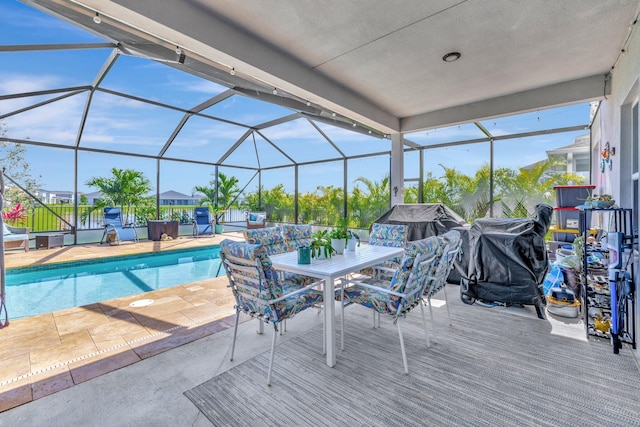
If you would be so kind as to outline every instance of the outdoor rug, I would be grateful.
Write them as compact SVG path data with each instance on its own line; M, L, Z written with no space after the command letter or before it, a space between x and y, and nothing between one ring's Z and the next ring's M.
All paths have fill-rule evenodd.
M360 307L348 307L346 314L345 350L338 353L336 366L329 369L322 354L322 328L317 326L276 348L272 386L266 386L269 351L233 368L184 393L214 425L245 426L574 426L640 426L640 371L627 344L616 356L607 341L591 338L587 342L552 334L550 322L532 316L519 316L504 310L463 305L455 296L449 298L454 326L447 326L444 307L435 309L437 338L427 350L419 310L411 312L403 325L410 375L404 375L397 329L390 319L382 318L380 329L372 329L371 312Z

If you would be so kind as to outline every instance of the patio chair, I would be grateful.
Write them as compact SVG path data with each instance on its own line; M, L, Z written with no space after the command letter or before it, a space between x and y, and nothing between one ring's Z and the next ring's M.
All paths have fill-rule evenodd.
M233 360L240 312L243 312L264 322L273 324L274 328L267 379L267 385L270 385L279 323L284 321L309 308L322 303L323 296L321 291L314 289L322 284L320 280L305 286L282 280L274 269L264 247L258 244L250 244L246 242L237 242L226 239L220 243L221 250L220 255L236 301L236 315L230 360Z
M344 305L355 303L372 309L374 314L374 329L376 325L376 314L386 314L392 316L398 328L401 350L405 373L409 373L401 325L402 320L413 307L420 305L425 335L428 343L428 335L423 305L420 303L428 277L432 276L440 258L441 250L437 237L432 236L424 239L407 243L400 265L395 271L390 281L373 278L366 278L358 281L348 280L340 290L339 298L341 302L341 348L344 349Z
M435 327L432 307L431 298L441 290L443 289L449 325L451 326L452 324L446 290L447 279L461 250L462 239L459 231L455 230L451 230L437 237L442 251L442 255L435 271L433 275L429 277L425 289L421 302L424 304L425 297L429 307L431 322L435 334ZM427 344L429 347L429 341L427 338Z
M288 251L295 251L302 246L309 246L311 242L312 228L311 224L282 224L280 226L285 243Z
M208 234L215 236L215 219L211 220L210 212L208 207L197 207L194 209L193 232L193 237L200 237L201 235Z
M266 227L266 212L251 212L247 211L245 215L246 215L246 223L247 229L257 229Z
M372 245L396 247L404 247L407 242L408 231L408 227L405 225L373 223L371 227L369 239L369 244ZM402 257L396 257L383 263L380 267L385 267L394 270L399 267ZM370 276L374 274L373 268L369 268L361 271L360 273L364 275ZM386 271L379 268L378 273L383 273Z
M127 241L131 240L136 243L138 242L138 238L136 230L132 223L123 224L120 208L112 207L106 207L104 210L104 222L105 222L103 235L100 243L102 244L105 240L112 244L116 243L120 244L121 241Z
M246 242L250 244L258 244L263 246L267 255L274 255L292 251L297 249L290 248L286 238L288 234L283 232L283 226L278 226L262 228L262 229L243 230L243 234ZM316 279L303 275L287 272L281 272L281 278L285 280L305 286L315 282ZM301 235L305 235L304 231Z
M14 227L10 226L3 222L3 236L4 250L23 247L25 252L29 251L29 227Z

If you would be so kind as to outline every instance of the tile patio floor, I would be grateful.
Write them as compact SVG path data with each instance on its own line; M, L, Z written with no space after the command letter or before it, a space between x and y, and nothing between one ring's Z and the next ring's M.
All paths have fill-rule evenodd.
M233 299L225 276L198 282L94 304L21 319L11 320L8 326L0 330L0 412L27 403L214 333L233 326ZM137 243L125 242L120 245L87 244L50 249L31 250L26 253L22 250L8 250L5 254L6 268L79 260L101 257L190 248L217 244L225 238L243 240L241 233L232 232L212 237L193 238L181 237L172 241L153 241L143 240ZM130 302L145 298L154 299L154 304L144 307L129 307ZM7 310L11 316L11 306Z

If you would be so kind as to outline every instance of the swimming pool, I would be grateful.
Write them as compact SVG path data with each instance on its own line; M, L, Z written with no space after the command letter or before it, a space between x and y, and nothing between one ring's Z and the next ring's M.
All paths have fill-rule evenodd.
M75 307L198 281L216 277L220 265L219 246L180 250L125 256L113 257L31 267L8 269L6 273L6 305L10 318L15 319ZM220 275L225 275L224 269L220 269Z

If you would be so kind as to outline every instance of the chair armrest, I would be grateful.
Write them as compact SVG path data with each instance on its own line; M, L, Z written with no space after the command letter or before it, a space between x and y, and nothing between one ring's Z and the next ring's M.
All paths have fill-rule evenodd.
M7 228L11 233L16 234L28 234L29 232L29 227L16 227L8 225L6 225Z
M305 287L297 289L294 291L284 295L281 297L268 301L268 304L278 303L279 302L292 297L293 296L303 293L307 292L307 291L317 287L324 283L324 280L319 280L309 285Z
M405 297L406 294L393 291L389 289L373 285L360 281L346 280L345 283L347 285L354 285L367 288L384 293L395 296L400 297Z

